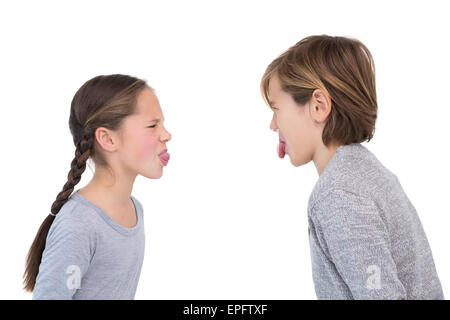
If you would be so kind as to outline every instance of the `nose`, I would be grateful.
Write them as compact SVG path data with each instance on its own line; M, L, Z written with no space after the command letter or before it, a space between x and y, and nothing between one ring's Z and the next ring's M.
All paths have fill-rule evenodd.
M171 140L172 136L168 130L164 128L164 130L162 134L161 135L161 141L163 142L167 142Z
M274 112L272 119L270 123L270 129L273 131L277 131L278 129L278 128L275 117L275 113Z

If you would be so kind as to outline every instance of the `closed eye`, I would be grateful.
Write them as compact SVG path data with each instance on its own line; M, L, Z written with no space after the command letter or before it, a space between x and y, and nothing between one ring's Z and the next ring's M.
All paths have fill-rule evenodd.
M152 126L147 127L150 128L155 128L156 126L156 124Z

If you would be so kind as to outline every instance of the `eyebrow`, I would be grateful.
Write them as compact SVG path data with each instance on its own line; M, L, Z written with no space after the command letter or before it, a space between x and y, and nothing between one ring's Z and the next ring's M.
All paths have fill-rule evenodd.
M148 122L156 122L157 123L161 121L161 119L159 118L151 120ZM163 122L165 120L163 117Z

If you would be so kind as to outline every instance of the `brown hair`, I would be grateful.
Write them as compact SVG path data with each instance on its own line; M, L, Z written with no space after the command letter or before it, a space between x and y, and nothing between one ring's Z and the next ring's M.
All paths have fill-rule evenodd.
M337 143L345 145L371 140L374 134L377 115L377 107L375 73L375 65L371 54L365 45L358 40L344 37L334 37L326 35L316 35L304 38L283 53L268 66L261 80L261 91L265 102L269 104L268 90L270 78L276 73L279 78L282 90L290 94L298 105L302 106L309 101L315 89L320 89L327 93L331 100L332 107L322 134L322 141L327 146L333 143Z
M56 215L67 201L85 170L87 161L90 157L97 166L102 166L110 169L100 150L95 138L95 132L98 127L103 127L115 131L120 129L124 119L128 116L136 112L137 98L142 89L147 88L153 89L143 80L126 75L115 74L111 75L101 75L93 78L84 83L77 91L72 100L70 112L69 125L75 147L75 156L72 162L67 181L51 206L51 213ZM48 215L42 223L29 250L26 260L26 266L24 276L24 290L33 292L49 230L55 218L53 215Z

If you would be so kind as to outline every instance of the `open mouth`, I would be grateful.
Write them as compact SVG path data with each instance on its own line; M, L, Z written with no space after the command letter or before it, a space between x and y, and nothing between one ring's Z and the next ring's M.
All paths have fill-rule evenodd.
M280 158L284 158L285 154L286 154L285 149L286 149L286 145L285 141L284 141L280 138L279 137L278 154Z
M159 155L159 157L164 166L166 166L167 165L170 158L170 154L167 151L167 149L163 150Z

